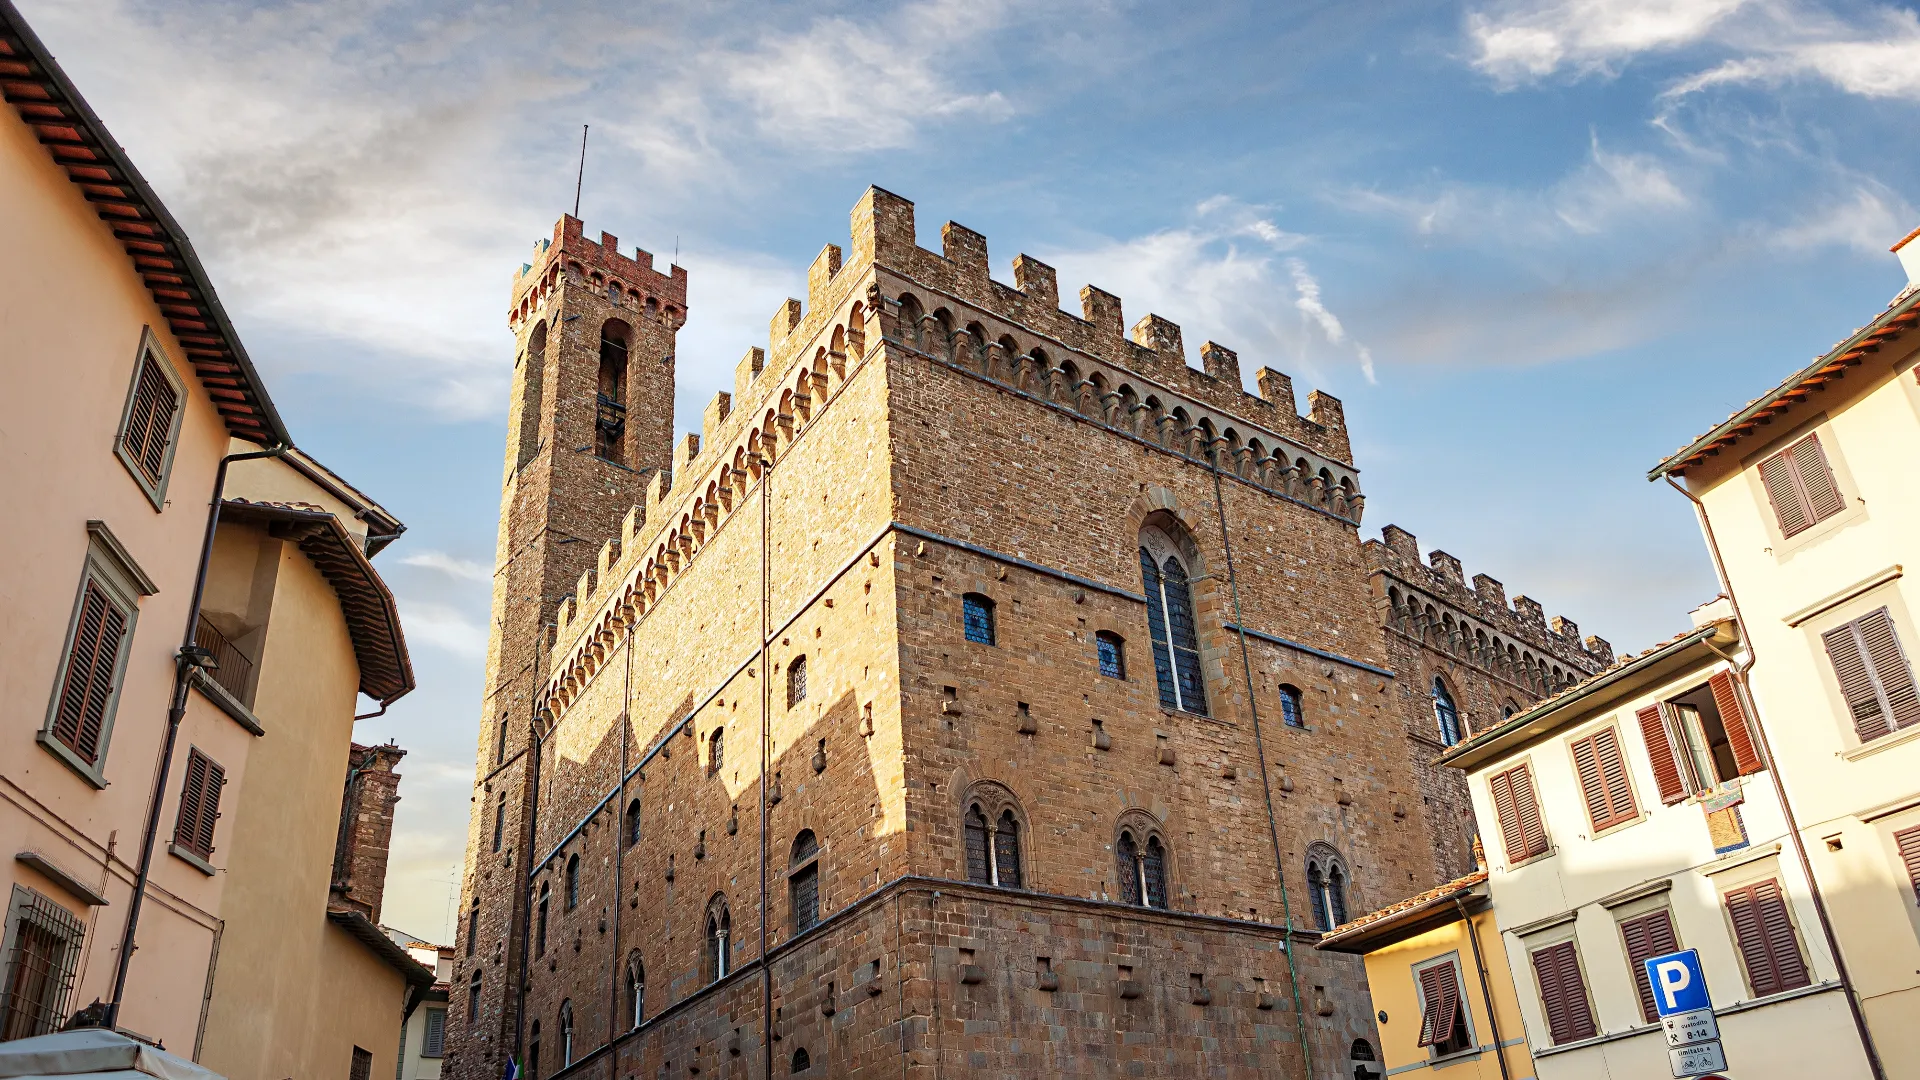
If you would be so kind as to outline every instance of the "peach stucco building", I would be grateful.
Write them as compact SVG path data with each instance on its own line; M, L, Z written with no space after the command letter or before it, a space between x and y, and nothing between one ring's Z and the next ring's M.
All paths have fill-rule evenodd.
M0 831L7 894L0 936L0 1040L41 1034L77 1022L109 1022L234 1077L346 1076L361 1058L393 1061L403 1014L433 977L376 929L385 840L399 751L351 747L357 696L388 703L414 686L394 601L368 559L401 528L382 508L296 450L183 233L11 4L0 3L0 231L9 249L0 303L0 493L15 512L0 516L0 697L11 705L0 728ZM349 754L383 762L384 775L349 773Z

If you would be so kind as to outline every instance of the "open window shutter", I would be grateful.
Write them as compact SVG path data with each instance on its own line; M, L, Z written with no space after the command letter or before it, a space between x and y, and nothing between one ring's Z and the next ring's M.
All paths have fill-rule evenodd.
M1839 492L1829 463L1817 435L1811 435L1790 449L1789 453L1809 510L1810 525L1838 513L1845 508L1845 503Z
M1606 828L1613 820L1607 792L1595 750L1595 738L1590 736L1574 742L1571 747L1582 792L1594 831Z
M1916 901L1920 903L1920 825L1894 833L1894 840L1915 894Z
M1510 771L1512 778L1513 798L1527 857L1545 853L1549 849L1543 823L1527 765L1521 765Z
M1571 940L1533 952L1533 960L1541 990L1552 1041L1559 1044L1592 1037L1596 1031L1579 969L1576 947Z
M1639 709L1636 715L1640 725L1661 800L1667 805L1683 801L1687 794L1668 732L1663 710L1658 704Z
M1791 537L1811 526L1813 522L1809 511L1794 480L1794 467L1788 454L1784 452L1762 461L1760 472L1763 484L1775 510L1778 523L1783 536Z
M1446 1041L1458 1024L1461 1001L1455 969L1451 963L1443 963L1421 971L1421 986L1424 1002L1423 1019L1418 1046L1425 1047Z
M175 844L197 853L199 849L197 838L202 796L206 786L206 767L208 760L196 751L190 751L186 766L174 840Z
M1525 858L1525 847L1513 801L1511 779L1507 773L1500 773L1489 780L1489 789L1501 832L1503 845L1509 863L1518 862Z
M1709 685L1729 741L1739 775L1748 775L1761 770L1762 764L1753 733L1731 678L1725 671L1710 677Z
M1854 622L1823 633L1822 638L1833 666L1839 687L1852 715L1858 738L1864 744L1885 735L1892 731L1890 719L1881 697L1880 688L1869 665Z
M1663 909L1622 922L1621 928L1628 954L1629 966L1636 984L1644 1020L1650 1023L1658 1019L1655 1002L1644 964L1647 959L1676 951L1678 947L1669 912Z
M205 765L205 785L200 798L200 812L195 838L202 856L211 856L214 850L215 825L219 817L219 807L224 781L224 770L218 763L203 757Z
M68 663L53 729L54 736L91 764L98 762L109 702L114 689L113 678L127 623L126 614L91 577L85 583L80 616L69 651Z
M171 433L173 416L178 404L178 394L153 355L144 355L123 440L127 452L138 464L141 471L151 483L158 484L162 476L168 439Z
M1875 677L1880 686L1884 702L1893 728L1902 728L1920 721L1920 693L1917 693L1911 669L1900 645L1888 609L1881 608L1857 620L1860 636Z

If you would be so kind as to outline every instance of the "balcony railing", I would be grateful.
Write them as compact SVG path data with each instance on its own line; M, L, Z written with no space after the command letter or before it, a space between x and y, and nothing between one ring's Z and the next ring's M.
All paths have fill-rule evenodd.
M254 662L243 653L202 614L198 622L195 637L196 644L210 653L216 665L207 674L241 704L248 704Z

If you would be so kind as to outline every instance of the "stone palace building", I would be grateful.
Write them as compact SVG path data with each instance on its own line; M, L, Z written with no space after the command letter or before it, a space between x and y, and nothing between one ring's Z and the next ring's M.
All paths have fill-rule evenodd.
M940 254L916 246L913 204L875 187L854 206L850 248L827 245L810 267L807 303L789 299L706 412L700 435L672 436L676 334L687 318L687 275L564 217L515 278L509 320L517 338L484 710L448 1025L450 1077L499 1080L516 1060L526 1078L1017 1076L1373 1076L1372 1013L1360 960L1297 948L1348 917L1453 877L1471 864L1472 816L1459 776L1428 764L1447 744L1611 662L1611 649L1436 552L1424 564L1408 532L1361 541L1362 493L1339 400L1315 391L1300 416L1288 376L1261 368L1248 395L1233 351L1208 342L1189 368L1179 327L1151 314L1127 331L1118 297L1087 286L1077 315L1061 310L1054 270L1020 255L1011 286L991 279L984 237L949 222Z

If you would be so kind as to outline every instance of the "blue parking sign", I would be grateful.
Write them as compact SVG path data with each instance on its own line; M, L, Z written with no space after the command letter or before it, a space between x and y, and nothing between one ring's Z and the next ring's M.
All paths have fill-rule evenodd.
M1647 959L1643 961L1659 1016L1663 1017L1709 1009L1710 1000L1697 950L1690 949Z

